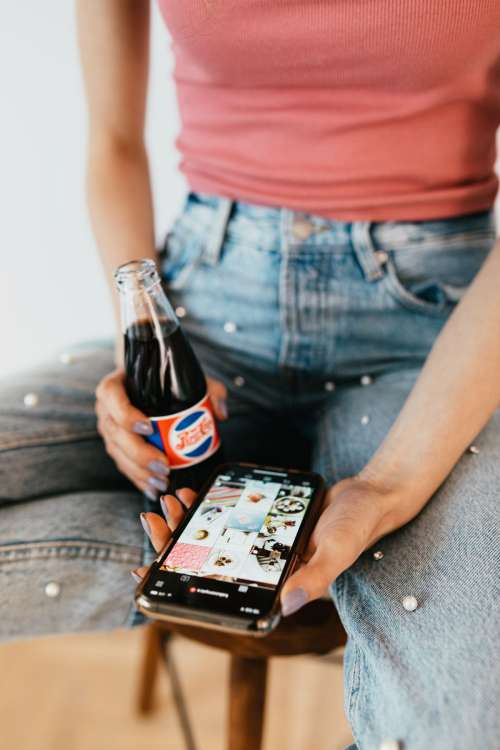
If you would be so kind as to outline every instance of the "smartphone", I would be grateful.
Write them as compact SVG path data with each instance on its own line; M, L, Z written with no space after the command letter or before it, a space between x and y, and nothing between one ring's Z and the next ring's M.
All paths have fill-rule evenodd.
M138 587L136 594L136 607L148 617L255 635L265 635L275 628L280 618L279 592L305 547L321 507L325 489L324 481L319 474L241 463L232 463L219 466L202 489L196 501Z

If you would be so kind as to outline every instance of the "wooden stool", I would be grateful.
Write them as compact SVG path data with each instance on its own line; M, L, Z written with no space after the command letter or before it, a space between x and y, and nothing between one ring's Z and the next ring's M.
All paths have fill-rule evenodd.
M203 628L178 624L156 622L147 626L138 697L138 710L144 714L151 710L158 665L162 658L164 641L171 634L177 634L203 644L227 651L231 654L227 750L261 750L265 705L267 668L269 658L277 656L288 656L312 653L323 654L343 645L347 638L335 608L330 600L320 599L307 605L300 611L281 621L278 627L269 635L261 638L244 635L233 635Z

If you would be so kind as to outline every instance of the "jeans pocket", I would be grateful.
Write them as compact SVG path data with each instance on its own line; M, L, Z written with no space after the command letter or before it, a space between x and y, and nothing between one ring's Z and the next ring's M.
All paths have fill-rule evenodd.
M462 297L485 261L495 242L495 234L493 230L463 232L457 234L437 235L394 248L389 245L380 244L376 249L384 252L385 268L385 284L388 292L397 303L414 312L446 317Z
M173 290L184 290L187 286L187 282L193 283L194 272L203 264L205 270L219 264L229 216L233 202L213 195L189 191L186 197L183 209L168 233L164 246L160 253L160 269L166 288Z
M201 259L204 247L203 239L182 223L182 216L174 222L173 228L167 233L164 245L159 255L161 275L163 281L167 288L178 290L184 288Z

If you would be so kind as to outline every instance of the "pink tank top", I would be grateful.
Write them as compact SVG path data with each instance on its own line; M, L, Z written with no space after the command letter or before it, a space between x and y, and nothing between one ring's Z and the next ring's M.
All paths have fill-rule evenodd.
M174 74L182 125L176 143L181 155L180 167L192 189L265 205L282 206L343 220L427 219L470 213L491 207L499 185L494 171L496 130L500 122L500 0L158 0L171 35L175 62Z

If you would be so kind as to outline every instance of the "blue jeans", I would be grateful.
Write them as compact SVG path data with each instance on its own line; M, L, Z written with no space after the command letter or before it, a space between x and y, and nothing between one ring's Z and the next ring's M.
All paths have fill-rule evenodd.
M439 332L494 244L495 230L492 211L451 219L420 222L341 222L286 209L266 207L190 192L160 254L162 274L170 297L207 373L227 384L230 419L220 426L228 459L313 467L332 483L358 472L378 447L401 408ZM418 518L377 544L378 560L370 549L332 585L331 592L349 636L345 668L346 709L359 750L375 750L385 738L399 741L405 750L494 749L500 732L496 674L498 612L494 604L496 498L500 484L500 413L499 409L475 441L480 454L466 453ZM76 350L71 364L56 362L3 384L0 407L0 582L10 605L4 609L0 629L4 638L111 627L134 622L130 569L151 558L136 516L146 503L108 459L96 430L93 408L95 383L113 366L110 347L87 346ZM412 613L400 604L405 595L414 595L421 605ZM37 405L25 408L22 397L29 392L38 395Z

